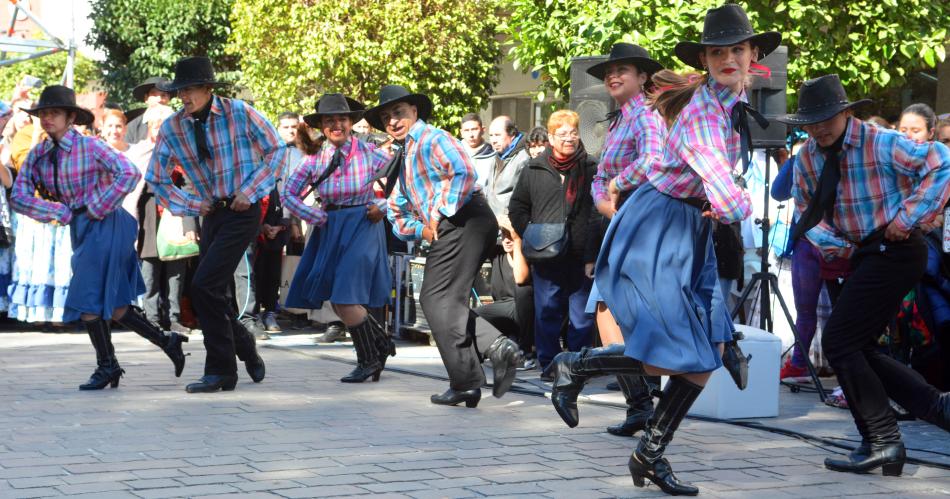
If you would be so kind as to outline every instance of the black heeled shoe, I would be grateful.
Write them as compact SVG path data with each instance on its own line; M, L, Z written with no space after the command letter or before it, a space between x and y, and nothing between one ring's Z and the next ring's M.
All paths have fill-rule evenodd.
M619 375L642 376L646 374L641 362L624 355L624 344L615 344L606 347L594 348L585 348L578 352L562 352L557 354L544 373L553 378L551 400L558 414L569 427L576 427L579 423L579 416L577 404L577 398L587 382L592 377L610 374Z
M217 375L204 375L199 381L186 386L186 392L191 393L211 393L219 391L230 391L234 390L237 382L237 376Z
M373 365L359 365L355 368L347 375L340 379L341 382L346 383L362 383L371 378L373 382L378 382L383 369L380 363L378 362Z
M169 333L167 336L167 342L163 349L166 354L173 362L176 377L180 377L184 369L187 355L183 351L182 344L189 341L189 337L178 333Z
M126 371L117 365L111 367L101 366L97 368L87 381L86 383L79 386L79 390L85 391L88 390L100 390L111 385L112 388L117 388L121 377Z
M247 372L254 383L260 383L265 378L266 368L263 359L257 354L256 358L245 362L245 367Z
M489 347L484 354L492 361L493 378L492 391L494 397L499 398L509 391L516 377L517 367L521 365L523 360L517 343L504 336L499 336Z
M450 388L442 394L435 394L430 397L431 404L454 406L464 402L467 408L476 408L481 398L481 390L477 388L472 390L458 391Z
M628 462L628 467L635 487L645 487L645 480L649 480L655 484L665 493L671 495L681 495L696 496L700 490L696 487L681 481L676 477L668 461L662 457L651 463L646 462L638 457L637 452L633 452Z
M906 451L902 441L884 444L871 444L867 447L861 446L844 459L826 458L824 463L826 468L834 471L858 473L868 473L880 467L884 476L901 476L906 459Z
M619 386L624 394L627 407L625 420L619 424L607 427L607 432L612 435L630 437L644 430L654 411L650 383L643 377L617 376Z

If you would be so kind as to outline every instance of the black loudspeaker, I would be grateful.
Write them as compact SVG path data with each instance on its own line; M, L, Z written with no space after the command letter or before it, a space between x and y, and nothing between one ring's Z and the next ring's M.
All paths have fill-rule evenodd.
M787 77L788 50L786 46L779 46L770 54L758 63L771 69L771 78L754 77L748 92L750 105L762 114L771 123L767 129L762 129L753 119L749 120L751 134L754 148L774 148L785 147L786 141L786 125L775 120L776 117L786 113L787 105L786 95Z
M586 57L576 57L571 60L570 73L571 78L570 87L570 109L578 113L580 118L579 125L580 136L587 152L592 155L599 155L603 147L607 130L606 114L616 108L614 101L607 92L602 81L590 75L585 71L590 67L606 60L607 56L590 56Z

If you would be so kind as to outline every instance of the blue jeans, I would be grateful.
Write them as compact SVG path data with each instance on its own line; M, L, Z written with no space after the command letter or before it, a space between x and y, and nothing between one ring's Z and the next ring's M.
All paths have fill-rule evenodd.
M593 281L584 275L584 264L575 259L569 258L554 261L532 264L532 280L534 291L535 319L535 344L539 363L545 368L558 353L562 351L560 339L563 323L568 319L566 340L568 351L578 351L583 347L592 345L594 320L593 315L585 312L586 305Z

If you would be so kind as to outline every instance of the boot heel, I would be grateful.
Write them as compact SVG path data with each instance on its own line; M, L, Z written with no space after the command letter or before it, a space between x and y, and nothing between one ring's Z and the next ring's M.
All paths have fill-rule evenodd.
M899 462L895 462L884 464L882 467L883 476L901 476L904 464L903 460Z
M640 488L645 487L645 481L643 477L638 475L632 475L632 480L635 486Z
M113 379L110 384L111 388L117 388L119 385L119 377L117 377Z
M465 406L468 408L476 408L480 400L476 399L470 399L465 401Z
M236 379L234 382L223 385L221 388L222 391L232 391L235 389L236 385Z
M381 371L377 371L377 372L373 374L372 379L373 382L378 382L380 378Z

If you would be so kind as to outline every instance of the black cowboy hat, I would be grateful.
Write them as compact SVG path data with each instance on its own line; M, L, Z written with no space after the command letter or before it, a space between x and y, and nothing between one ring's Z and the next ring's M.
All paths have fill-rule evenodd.
M869 99L862 99L854 102L850 102L837 74L831 74L812 79L804 82L799 91L798 107L795 114L788 114L774 118L778 121L795 126L801 126L813 124L828 120L844 110L860 105L873 102Z
M147 109L147 107L139 107L141 108L131 109L124 112L127 122L130 122L143 115Z
M166 85L171 82L166 77L150 77L133 89L132 94L136 101L144 101L146 98L148 93L152 88L156 88L160 85ZM162 91L166 91L160 88L158 89Z
M664 68L660 63L651 58L649 52L645 49L635 44L623 43L617 43L612 46L608 59L602 62L589 67L585 72L598 79L603 80L607 66L611 64L622 63L634 64L640 71L650 75Z
M720 7L708 10L706 13L701 41L695 42L684 41L677 44L674 49L675 54L681 61L697 69L704 69L698 55L708 46L731 46L748 40L753 46L758 47L760 60L776 49L781 42L782 37L780 33L772 31L756 34L753 29L746 13L741 7L735 4L726 4Z
M76 113L75 125L91 125L94 121L94 116L92 112L77 105L76 102L75 92L70 88L60 85L51 85L44 88L38 100L32 108L20 108L24 111L32 115L37 115L40 110L45 109L58 108Z
M174 80L168 83L161 83L157 85L157 88L162 91L173 93L185 88L204 85L217 86L227 85L227 83L215 79L214 69L210 59L202 56L180 58L177 62L174 69L175 75Z
M340 93L332 93L330 94L324 94L317 102L315 106L315 113L304 115L303 120L311 127L317 129L321 128L321 119L323 116L338 115L348 115L354 123L361 118L365 110L365 105Z
M406 102L417 107L418 113L418 118L426 122L431 115L433 107L432 101L425 94L410 93L405 87L398 85L387 85L382 87L379 94L379 104L365 112L364 117L370 125L379 130L385 130L385 126L378 116L384 107L401 102Z

